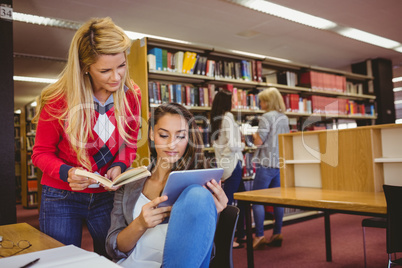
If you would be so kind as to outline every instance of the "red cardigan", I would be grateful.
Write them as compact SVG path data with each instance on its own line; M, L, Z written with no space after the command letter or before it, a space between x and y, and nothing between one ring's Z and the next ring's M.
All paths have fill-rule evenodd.
M95 118L92 123L92 130L93 138L89 137L86 146L92 168L92 172L96 171L102 175L106 174L108 169L115 166L120 166L123 173L126 168L130 166L136 157L137 145L137 138L140 120L141 98L139 87L134 87L137 93L138 103L132 91L126 91L126 97L132 112L135 118L127 118L132 130L128 126L124 126L131 139L129 144L119 135L114 114L114 105L111 103L103 107L99 106L95 101ZM43 174L41 184L60 189L72 191L67 181L68 175L68 170L73 167L82 167L77 160L76 154L71 147L63 127L60 122L49 114L49 107L53 112L55 108L60 111L67 105L64 99L53 103L45 105L40 114L36 134L32 157L33 164L42 170ZM98 188L88 188L79 192L90 193L105 192L103 187Z

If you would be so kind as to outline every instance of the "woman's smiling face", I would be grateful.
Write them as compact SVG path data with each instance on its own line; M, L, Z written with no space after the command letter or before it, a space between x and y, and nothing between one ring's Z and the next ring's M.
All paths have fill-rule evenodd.
M153 130L151 129L150 135L150 139L154 141L155 149L157 153L158 161L162 160L162 161L167 163L172 164L179 160L183 155L186 149L188 142L188 134L189 130L188 125L186 121L182 116L175 114L167 114L162 116L155 125Z
M124 53L121 53L113 55L100 55L95 63L89 66L89 73L91 77L91 81L95 92L100 91L105 91L113 93L119 89L123 80L126 70L126 61Z

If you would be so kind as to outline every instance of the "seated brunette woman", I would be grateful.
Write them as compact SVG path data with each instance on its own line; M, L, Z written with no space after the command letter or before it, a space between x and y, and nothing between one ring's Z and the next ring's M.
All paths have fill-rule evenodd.
M167 196L160 196L170 172L173 171L205 168L202 149L202 139L192 114L180 104L171 103L161 105L155 109L153 117L150 118L148 140L151 153L150 177L125 185L116 191L113 209L111 215L111 226L107 238L106 246L108 254L123 267L209 267L218 214L225 208L228 200L220 184L213 180L209 182L204 186L192 185L185 189L172 207L158 207L159 204L167 200ZM163 222L169 216L168 225Z

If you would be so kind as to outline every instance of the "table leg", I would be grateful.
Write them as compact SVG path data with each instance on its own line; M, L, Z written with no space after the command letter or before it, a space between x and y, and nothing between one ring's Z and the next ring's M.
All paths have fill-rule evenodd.
M327 262L331 262L332 260L332 256L331 239L330 220L330 213L326 211L324 213L325 231L326 252L326 258Z
M251 203L247 202L244 202L245 206L246 225L247 237L247 256L248 268L254 268L254 264L253 247L253 236L252 231L251 212Z

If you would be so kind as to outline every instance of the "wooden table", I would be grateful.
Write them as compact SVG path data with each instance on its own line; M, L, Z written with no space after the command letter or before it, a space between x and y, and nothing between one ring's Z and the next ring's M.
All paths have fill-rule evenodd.
M3 240L5 239L13 241L16 244L21 240L28 240L32 246L14 255L17 255L49 249L64 246L62 243L41 232L30 225L26 223L20 223L14 224L0 226L0 235L3 236ZM15 248L9 249L0 248L0 255L7 257L16 252L20 250L17 246L13 247Z
M275 188L242 192L234 194L234 199L245 202L246 212L247 248L248 267L254 267L254 260L252 243L253 239L251 217L251 204L275 205L279 205L283 207L287 207L300 208L306 210L318 210L324 212L326 250L326 257L327 261L332 261L331 237L330 228L330 213L341 213L361 215L385 217L387 212L385 196L383 192L361 192L343 191L327 190L315 188L291 187L283 187L279 188Z

